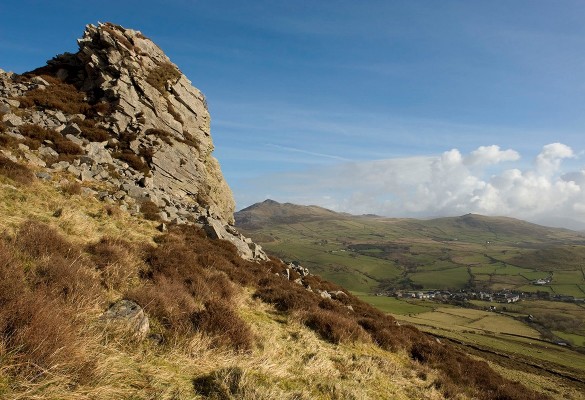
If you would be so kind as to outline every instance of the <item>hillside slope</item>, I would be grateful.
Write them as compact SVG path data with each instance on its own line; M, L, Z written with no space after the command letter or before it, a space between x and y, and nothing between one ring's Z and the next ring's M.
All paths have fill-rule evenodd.
M503 287L534 292L548 288L552 293L584 297L585 282L582 272L582 260L585 255L585 235L570 230L545 227L512 218L475 215L424 220L387 218L374 216L353 216L320 209L317 214L312 207L264 202L235 213L237 227L256 240L275 255L288 260L296 260L308 266L323 276L353 291L360 292L390 291L400 289L468 289L497 291ZM530 286L533 280L551 278L549 284L538 287ZM262 225L249 223L256 220L264 221Z
M549 397L503 377L482 361L469 357L455 347L397 321L356 298L347 291L308 272L305 268L267 258L258 246L233 229L229 192L212 157L204 101L157 47L140 33L111 24L88 26L77 53L58 56L47 66L23 75L0 73L0 186L0 398L5 399L259 399L336 399L419 398L540 399Z

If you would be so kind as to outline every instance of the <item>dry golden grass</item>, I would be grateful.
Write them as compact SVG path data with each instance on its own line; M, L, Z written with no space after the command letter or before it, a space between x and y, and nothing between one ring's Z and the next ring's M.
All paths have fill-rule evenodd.
M470 363L463 355L441 351L416 330L394 325L394 320L349 295L343 304L326 300L274 274L284 267L277 260L263 264L244 262L229 242L209 240L195 227L173 227L163 236L154 228L156 224L120 211L110 213L107 206L91 197L65 194L50 182L36 181L27 186L14 186L9 178L0 177L0 230L4 232L0 242L0 311L0 399L103 399L107 398L160 399L225 398L252 399L415 399L470 398L475 392L468 388L500 382L480 363ZM162 336L163 340L139 340L109 331L98 318L110 303L128 296L142 305L151 319L151 331ZM311 287L338 290L336 286L313 277ZM464 379L468 387L460 386L463 365L471 365L474 372ZM457 365L447 368L438 365L456 361ZM521 398L502 392L503 398ZM353 314L345 306L353 306Z

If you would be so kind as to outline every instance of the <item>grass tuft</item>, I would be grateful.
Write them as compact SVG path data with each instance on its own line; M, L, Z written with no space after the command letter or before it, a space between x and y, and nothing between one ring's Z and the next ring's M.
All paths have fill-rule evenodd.
M3 155L0 154L0 174L10 179L16 183L23 185L28 185L32 183L35 179L34 173L27 167L18 163L14 162Z

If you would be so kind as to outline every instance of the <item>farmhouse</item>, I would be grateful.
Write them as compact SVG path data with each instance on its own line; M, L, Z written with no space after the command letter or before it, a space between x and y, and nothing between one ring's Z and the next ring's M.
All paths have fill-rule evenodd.
M512 303L516 302L520 300L520 295L509 292L500 292L495 294L494 293L494 297L497 302L502 303Z

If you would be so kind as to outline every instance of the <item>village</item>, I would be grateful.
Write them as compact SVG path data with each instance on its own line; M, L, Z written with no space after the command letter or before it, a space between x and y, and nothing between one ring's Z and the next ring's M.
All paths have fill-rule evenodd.
M544 300L565 302L578 303L585 303L585 298L577 298L573 296L561 295L555 295L545 291L527 292L505 289L495 292L483 290L477 291L466 289L455 290L457 291L441 290L398 290L390 292L380 292L375 294L378 296L384 296L393 297L401 299L410 299L429 300L441 303L447 303L461 305L472 300L478 300L503 304L515 303L522 300ZM493 305L488 308L493 311L496 310L497 306Z

